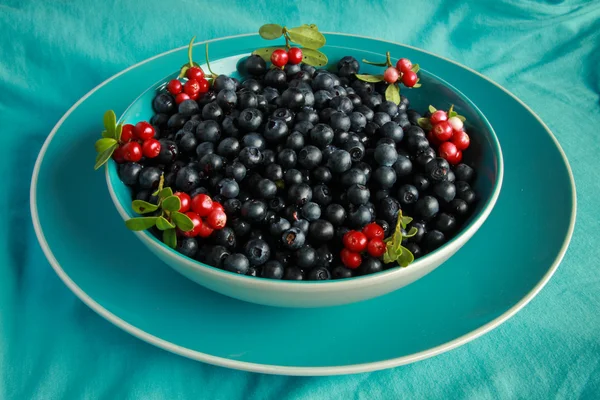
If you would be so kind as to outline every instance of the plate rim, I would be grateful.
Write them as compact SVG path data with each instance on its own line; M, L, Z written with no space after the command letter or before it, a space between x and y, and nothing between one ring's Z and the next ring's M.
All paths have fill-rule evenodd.
M98 314L116 326L146 342L176 354L192 359L210 364L234 369L268 374L306 376L321 376L351 374L375 371L404 365L425 359L446 352L469 342L494 329L513 316L533 299L549 281L564 258L574 231L577 211L576 187L573 172L565 153L552 131L530 107L509 91L494 81L471 68L449 59L411 45L361 35L332 32L323 32L327 35L353 37L398 45L418 51L451 63L486 80L514 99L532 115L547 132L557 149L567 169L571 190L572 209L568 228L560 250L548 270L536 285L520 300L516 304L501 315L472 331L443 344L405 356L374 362L337 366L300 367L264 364L228 359L185 348L145 332L113 314L94 300L74 282L62 268L53 254L45 238L40 222L36 203L37 189L37 180L45 154L53 138L63 123L77 107L103 86L129 71L153 60L186 48L187 46L175 48L148 58L129 67L110 77L92 89L69 108L52 129L40 150L34 166L30 188L30 210L35 233L42 250L55 272L68 288L83 302ZM251 36L259 36L255 33L228 36L199 42L201 44Z

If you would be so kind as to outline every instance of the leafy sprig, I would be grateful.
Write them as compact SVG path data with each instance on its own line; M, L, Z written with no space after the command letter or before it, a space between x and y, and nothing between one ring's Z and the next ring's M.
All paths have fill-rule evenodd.
M109 160L114 152L118 148L123 124L116 124L116 116L113 110L109 110L104 113L103 122L105 130L102 133L102 138L97 140L95 143L95 149L97 153L94 169L97 170Z
M389 84L385 92L385 97L387 101L391 101L398 105L401 101L399 83L401 81L400 76L397 82ZM373 83L384 82L384 74L375 75L369 74L356 74L355 76L360 80L367 82ZM362 62L371 65L385 67L394 67L391 61L390 52L386 52L386 62L374 62L363 59ZM418 72L420 68L418 64L414 64L411 70L416 73ZM417 82L412 88L420 88L421 84Z
M384 263L388 263L397 262L401 267L405 267L414 261L414 255L406 247L402 246L402 241L406 238L415 236L418 231L416 227L412 227L407 233L403 234L407 226L413 219L410 217L402 215L402 211L400 211L398 217L398 221L394 232L392 236L384 241L386 245L386 251L383 256Z
M428 131L432 129L432 125L429 118L423 117L417 120L418 125L424 130ZM464 116L458 114L454 109L454 105L451 105L447 113L449 118L455 117L459 118L463 123L467 120ZM438 110L434 106L430 105L428 108L429 112L432 114Z
M159 182L158 190L152 194L158 197L158 204L155 204L140 200L133 200L132 207L135 212L140 215L153 214L149 216L129 218L125 223L126 227L133 231L140 231L149 229L155 226L163 232L163 242L174 249L177 245L176 227L184 232L191 231L194 227L193 221L186 215L178 211L181 206L181 202L178 196L174 195L171 187L163 187L164 183L164 175L162 175Z
M325 45L326 41L325 37L318 29L317 25L313 24L305 24L298 27L290 28L276 24L266 24L260 27L259 32L260 36L267 40L275 40L284 37L285 41L285 46L275 46L267 47L255 50L252 54L259 56L268 62L273 52L278 49L290 50L291 46L290 43L294 43L298 45L302 46L303 62L312 66L325 66L328 62L327 56L318 50Z

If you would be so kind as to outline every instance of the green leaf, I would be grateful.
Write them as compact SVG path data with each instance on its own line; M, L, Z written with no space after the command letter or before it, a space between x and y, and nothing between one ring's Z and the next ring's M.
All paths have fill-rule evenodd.
M399 265L402 267L406 267L414 261L414 255L406 248L402 246L401 247L402 251L397 260Z
M98 169L108 161L117 147L119 145L116 143L111 146L97 155L94 167L94 171Z
M166 187L154 193L154 195L157 195L160 199L164 199L168 197L173 196L173 192L171 188L170 187Z
M433 112L437 111L437 109L431 105L430 105L428 109L431 113L435 113Z
M181 206L181 202L179 197L177 196L172 195L172 196L167 197L163 200L162 205L162 209L166 211L177 211L179 210Z
M396 104L396 105L400 104L400 92L398 86L395 84L389 84L385 92L385 97L387 101L390 101Z
M106 150L117 143L117 140L116 140L112 138L104 138L97 140L95 143L95 148L96 152L100 153Z
M300 26L287 30L287 33L291 41L300 45L307 48L313 49L317 49L324 46L326 42L325 37L317 30L310 27L304 26Z
M411 71L415 72L415 73L419 72L420 68L419 64L414 64L412 68L411 67Z
M400 212L399 219L400 223L403 229L406 229L407 225L411 223L413 220L413 218L407 216L403 216Z
M415 226L411 227L407 234L403 235L404 238L409 238L415 236L418 232L418 230Z
M133 231L140 231L148 229L152 227L157 223L158 217L135 217L137 218L132 218L124 222L127 228Z
M427 131L432 129L432 125L429 119L428 118L422 117L417 120L418 125L423 129Z
M325 66L328 62L327 56L321 52L317 50L308 48L303 48L302 50L303 58L303 62L309 65L317 67Z
M182 66L179 73L178 78L183 78L185 77L188 70L190 68L188 64L187 64L183 66Z
M388 65L387 64L386 62L379 62L381 63L375 62L371 62L365 59L363 59L362 62L367 64L376 66L380 66L384 67Z
M450 111L448 114L449 119L450 118L458 116L458 113L454 111Z
M123 124L121 123L116 126L115 133L115 139L118 141L120 141L122 132Z
M171 229L175 228L175 225L162 216L161 216L157 218L156 223L156 227L160 230L165 231L163 230Z
M113 138L113 135L107 131L105 130L103 130L101 136L104 138Z
M153 212L157 210L159 206L145 201L139 200L134 200L132 203L132 207L134 211L138 214L145 214Z
M422 85L420 83L416 83L411 89L420 88Z
M193 221L186 215L177 211L173 212L172 211L171 218L172 220L179 229L184 232L191 231L194 227Z
M172 248L176 248L177 244L177 240L176 231L175 229L168 229L163 231L163 242L168 246Z
M356 74L355 76L359 79L363 81L374 83L380 82L384 80L383 77L383 75L378 75L360 74Z
M458 118L463 122L467 121L466 120L466 119L465 117L461 115L457 115L457 119Z
M260 56L261 58L267 62L271 62L271 55L274 51L279 49L286 50L285 46L275 46L271 47L263 47L262 49L258 49L253 51L252 54L256 56Z
M114 137L114 133L116 124L116 116L113 110L109 110L105 112L103 120L105 129L106 129L108 133L112 135L111 137Z
M265 24L259 28L259 35L263 38L267 40L273 40L278 38L282 36L283 34L283 28L281 25L275 24Z

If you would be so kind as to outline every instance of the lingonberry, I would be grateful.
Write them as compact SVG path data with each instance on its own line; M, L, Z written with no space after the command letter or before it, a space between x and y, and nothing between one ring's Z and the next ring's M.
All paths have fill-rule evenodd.
M396 64L396 68L403 73L410 71L413 66L410 60L405 58L402 58L398 60Z
M458 150L457 151L452 157L451 157L446 160L450 163L450 164L455 165L459 164L462 160L462 151Z
M174 79L170 81L169 82L167 86L167 90L174 96L182 92L183 86L179 80L178 79Z
M183 192L175 192L174 195L180 198L180 207L178 211L182 213L185 213L189 211L191 206L191 199L189 195L187 193Z
M194 66L194 67L189 68L186 73L187 78L191 80L198 80L204 78L204 74L203 70L199 67Z
M352 230L345 234L343 238L343 243L346 249L350 250L350 251L359 253L365 250L367 246L368 240L364 233L357 231Z
M161 143L157 140L152 138L152 139L145 140L142 145L142 152L145 157L149 158L153 158L157 157L160 153L161 149Z
M179 93L175 98L175 99L176 104L179 104L186 100L189 100L190 98L190 96L185 93Z
M184 93L185 93L192 98L193 96L197 96L200 92L200 85L198 81L194 79L189 79L184 85L184 89L183 87Z
M374 222L368 224L364 227L362 231L365 236L369 239L383 239L384 237L384 229L378 224Z
M448 121L452 126L455 131L459 131L462 130L464 125L462 120L455 116L450 118L449 117Z
M397 69L393 67L388 67L385 71L383 76L385 81L391 84L396 82L399 78L399 74Z
M123 156L124 160L131 162L137 162L141 159L143 154L142 152L142 148L140 144L136 142L130 142L122 145Z
M418 80L418 77L416 73L412 71L408 71L404 72L402 78L402 82L405 86L410 87L414 87Z
M181 232L184 236L189 237L194 237L198 235L199 235L203 225L203 221L202 220L198 214L194 212L186 212L185 215L189 217L192 220L193 224L193 229L189 231L183 231Z
M439 156L445 159L449 162L450 162L455 159L458 150L455 144L451 142L444 142L439 146L438 151Z
M225 213L222 209L213 209L206 219L206 221L210 227L216 230L224 229L227 221L227 217Z
M210 196L203 194L198 194L191 199L191 209L200 216L204 217L209 215L213 208L213 202Z
M214 229L210 227L207 223L206 224L204 221L199 230L198 235L199 236L203 238L207 238L211 236L214 230Z
M134 126L131 124L126 124L122 126L121 138L121 142L126 143L133 139L134 135Z
M446 112L442 110L436 110L436 111L432 113L430 117L430 121L432 125L435 125L441 122L446 121L448 120L448 116Z
M346 248L343 248L340 253L340 257L342 262L346 267L351 269L355 269L359 267L362 261L361 255L359 253L353 252Z
M386 246L383 240L376 238L370 240L367 246L367 252L373 257L379 258L380 257L384 254L386 250Z
M453 134L453 129L451 125L446 121L442 121L433 125L432 132L436 139L440 142L444 142L451 139Z
M299 48L293 47L288 50L288 60L290 64L294 65L298 64L302 61L303 55L302 50Z
M470 138L466 132L461 130L462 131L454 131L451 141L456 147L459 151L465 150L469 147L470 143Z
M210 84L208 80L204 78L200 78L202 79L198 79L197 81L199 85L199 92L200 94L207 93L210 89Z
M436 146L438 146L443 142L439 140L438 140L436 136L434 135L433 131L429 131L427 135L427 140L432 144Z
M224 208L222 204L216 201L213 201L212 206L212 211L216 210L220 210L224 212Z
M119 164L121 164L125 162L123 146L118 146L113 153L112 158Z
M150 139L154 137L155 133L154 127L149 123L145 121L140 121L135 125L134 130L135 137L141 140L146 140Z
M281 49L276 49L271 55L271 63L277 67L281 67L285 66L288 62L289 56L288 58L288 54L285 50Z

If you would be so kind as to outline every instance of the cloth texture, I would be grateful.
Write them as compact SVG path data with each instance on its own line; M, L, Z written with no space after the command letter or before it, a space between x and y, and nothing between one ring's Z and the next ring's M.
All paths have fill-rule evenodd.
M463 1L459 0L397 1L231 1L66 1L0 0L0 171L3 181L0 202L4 215L0 238L0 399L162 399L197 398L218 399L397 399L600 398L600 307L599 241L600 147L600 1L579 0ZM578 190L578 219L572 243L558 271L537 297L517 315L493 331L457 349L417 363L378 372L332 377L298 377L272 376L224 369L189 360L152 346L120 330L90 310L67 289L46 261L34 233L29 212L29 184L36 156L51 129L71 105L99 83L132 64L187 43L193 34L200 40L258 31L259 26L270 21L292 26L314 22L323 31L351 33L409 44L460 62L480 72L507 88L532 108L554 132L571 162Z

